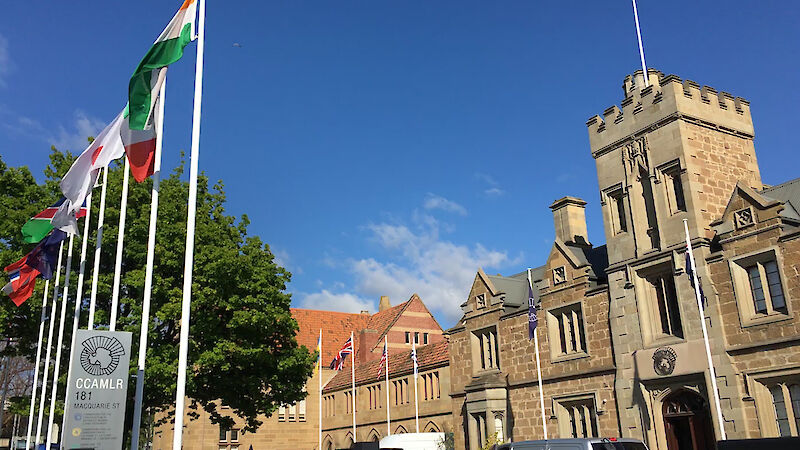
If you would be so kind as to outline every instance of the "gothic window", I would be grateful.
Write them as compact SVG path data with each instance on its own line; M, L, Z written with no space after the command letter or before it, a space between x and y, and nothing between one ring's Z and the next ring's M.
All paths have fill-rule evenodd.
M583 318L582 315L582 308L580 303L569 305L548 311L547 316L550 338L550 342L555 343L551 347L551 354L555 357L567 356L585 354L587 350Z
M676 160L661 169L662 176L667 197L667 202L669 206L671 215L680 212L685 212L686 208L684 192L681 175L682 172L679 161Z
M597 420L597 414L593 395L589 395L581 396L556 400L556 415L558 419L558 425L561 436L576 438L596 437L598 435Z
M774 384L769 387L772 402L774 415L779 435L783 437L786 436L798 436L800 428L800 384L791 381Z
M476 362L480 362L479 366L482 370L499 369L499 362L498 357L499 353L499 349L497 341L497 334L495 326L489 328L473 332L473 343L477 352Z
M611 218L611 223L612 233L615 234L623 233L628 231L626 211L622 188L619 188L607 194L607 202L609 209L609 214Z
M741 314L742 324L745 325L761 323L786 317L789 313L780 266L774 249L754 255L744 256L729 263L734 282L734 290Z
M655 306L656 318L658 321L657 330L663 335L670 335L682 338L684 337L682 326L677 295L674 282L674 276L670 268L660 273L649 277L647 280L650 286L650 292L651 306Z

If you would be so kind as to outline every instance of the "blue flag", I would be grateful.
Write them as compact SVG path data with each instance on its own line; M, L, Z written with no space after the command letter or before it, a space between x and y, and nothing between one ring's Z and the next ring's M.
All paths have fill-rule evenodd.
M685 254L686 261L685 262L685 271L689 279L690 284L693 288L695 287L694 280L694 273L691 266L691 260L690 251L688 245ZM703 292L702 286L702 282L700 281L700 277L698 277L699 290L701 299L704 305L707 306L707 300Z
M59 244L66 238L67 234L61 230L55 229L47 236L29 253L26 264L40 272L43 279L48 280L52 279L53 270L57 264L57 259Z
M529 282L528 314L529 336L529 340L533 339L534 335L534 332L538 325L538 318L536 310L536 303L532 289L532 287Z

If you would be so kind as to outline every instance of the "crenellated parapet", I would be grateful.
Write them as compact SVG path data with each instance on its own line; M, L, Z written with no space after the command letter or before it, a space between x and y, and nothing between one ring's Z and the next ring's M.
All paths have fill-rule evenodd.
M752 139L754 134L754 130L748 101L708 86L702 86L692 80L683 80L675 75L666 75L654 69L648 69L649 85L645 87L643 74L641 69L626 77L622 86L625 96L619 106L614 105L606 109L602 114L591 117L587 122L591 147L594 156L615 147L623 141L652 130L678 119L694 123L727 133Z

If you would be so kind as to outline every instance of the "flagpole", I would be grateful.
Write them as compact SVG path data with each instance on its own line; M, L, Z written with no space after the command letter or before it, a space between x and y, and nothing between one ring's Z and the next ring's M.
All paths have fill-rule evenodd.
M51 348L54 323L54 316L57 310L57 305L58 291L60 280L61 265L63 252L63 240L59 245L59 252L54 290L49 318L50 322L49 327L45 360L45 365L42 380L42 388L37 423L37 427L35 443L38 444L40 439L43 422L43 416L47 387L47 382L49 370Z
M138 368L137 372L131 449L134 450L138 449L143 396L147 345L148 339L150 307L152 291L153 266L155 247L156 229L159 200L160 177L163 136L163 126L165 102L165 95L166 77L159 91L157 121L155 125L157 136L155 152L154 171L152 179L150 217L144 287L138 356Z
M54 415L56 402L58 395L58 379L60 371L60 366L67 306L73 249L74 235L70 233L69 238L69 245L66 265L64 286L62 296L60 319L53 376L53 385L51 389L51 396L50 409L48 417L47 440L46 449L50 449L52 442L52 432L54 421Z
M81 244L81 251L78 280L76 291L70 351L67 380L71 378L71 371L75 348L75 337L79 327L80 313L83 291L83 286L85 271L85 265L88 243L91 213L91 204L92 198L90 190L86 198L86 213L84 225L83 236ZM71 392L69 382L66 387L64 412L62 419L61 434L63 443L63 425L66 421L67 413L69 409L69 399Z
M390 409L389 379L389 363L388 344L388 340L386 335L384 335L384 342L386 353L385 369L386 399L387 425L387 436L391 435L390 414Z
M414 365L414 378L415 416L416 433L419 433L419 422L418 399L418 391L417 387L418 373L418 364L416 360L416 334L412 339L412 350L414 353L415 358Z
M191 148L187 226L181 322L175 413L175 426L173 436L173 450L181 450L184 417L185 388L188 353L188 344L190 321L191 293L195 232L197 184L201 112L205 17L205 0L199 0L198 35L197 53L195 74L193 122Z
M124 245L124 234L125 230L129 182L130 164L128 157L124 157L124 169L121 200L117 243L115 261L115 268L113 281L112 294L109 328L110 331L115 331L118 313L119 296L121 273L121 268Z
M633 5L633 9L637 34L639 50L642 68L644 81L644 87L649 87L649 78L646 66L641 34L638 13L637 7L636 0L632 0Z
M319 338L319 350L318 365L319 387L319 428L318 437L319 439L318 450L322 450L322 401L323 403L322 390L323 385L322 382L322 341L323 331L321 327Z
M91 288L88 323L87 329L91 331L94 327L94 319L96 304L97 289L101 251L104 223L104 218L106 199L106 195L108 180L108 166L103 168L103 180L101 189L100 208L98 216L98 220L96 238L96 245L94 254L92 284Z
M37 351L36 356L36 363L34 373L34 379L32 388L30 409L27 432L26 445L26 450L30 450L31 446L30 444L33 426L35 403L39 378L39 368L41 360L41 352L46 316L47 300L47 296L49 289L49 280L46 280L42 303L42 311L40 320Z
M544 440L548 439L548 435L545 414L545 405L543 391L541 370L538 340L538 327L533 330L536 363L537 369L539 394L540 400L541 414L544 436ZM527 273L529 285L532 291L532 285L531 270L529 267Z
M351 330L351 340L353 353L352 354L351 362L352 384L352 401L353 423L353 443L357 442L356 433L356 399L355 376L356 350L353 333Z
M724 418L723 418L715 372L705 320L705 316L700 291L700 287L697 275L695 260L692 249L687 219L683 219L684 224L687 250L689 256L692 279L696 298L705 347L710 376L712 385L720 435L721 440L726 440L726 433L724 427Z

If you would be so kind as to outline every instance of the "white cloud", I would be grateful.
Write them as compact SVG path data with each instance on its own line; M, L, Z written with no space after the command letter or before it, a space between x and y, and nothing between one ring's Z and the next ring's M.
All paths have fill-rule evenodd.
M467 211L465 207L455 202L434 194L428 193L423 204L424 208L428 210L441 210L446 212L450 212L465 216L467 215Z
M493 188L489 188L484 191L484 194L488 196L499 196L504 195L505 191L501 189L496 187L491 187Z
M47 127L37 120L17 114L7 109L1 109L0 114L0 126L13 134L41 141L50 145L54 145L61 150L69 150L75 153L81 153L88 145L88 137L97 135L107 124L101 120L88 115L82 110L75 110L70 126L59 125L54 127Z
M324 288L321 292L306 294L300 304L302 308L329 310L353 313L357 313L363 310L370 310L374 312L374 305L368 300L349 293L333 293Z
M303 274L303 269L293 263L292 259L287 251L282 249L277 249L273 247L270 247L271 252L273 253L274 259L275 264L286 269L290 272L296 275Z
M499 183L491 176L487 174L483 173L476 173L475 178L482 181L488 185L486 189L484 189L483 194L489 197L496 197L505 194L505 191L501 187Z
M9 48L9 43L7 39L2 35L0 35L0 87L6 87L7 84L4 78L11 72L13 68L13 64L10 57Z

